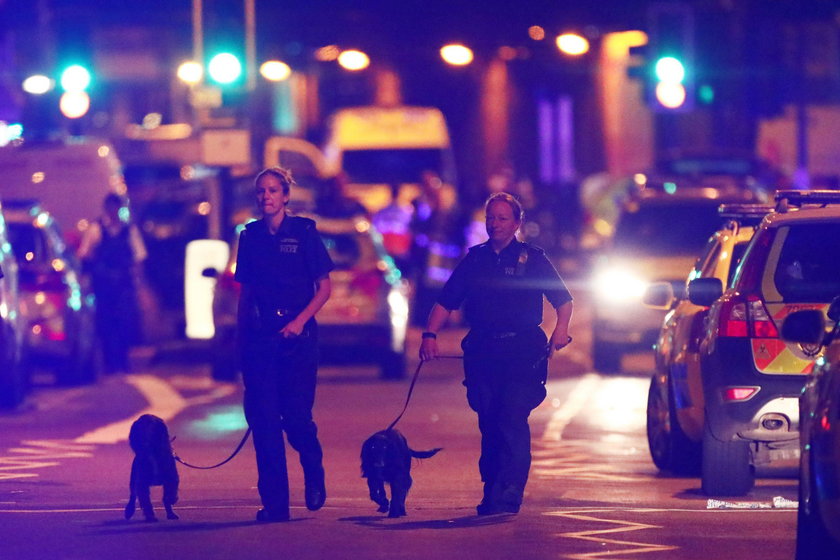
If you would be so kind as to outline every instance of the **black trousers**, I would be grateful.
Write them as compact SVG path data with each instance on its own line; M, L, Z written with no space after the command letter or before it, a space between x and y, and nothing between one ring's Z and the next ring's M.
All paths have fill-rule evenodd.
M462 342L464 354L465 382L468 404L477 413L481 439L481 455L479 461L479 469L484 486L484 500L521 503L531 463L529 415L546 397L545 383L547 374L547 338L540 327L514 333L486 333L471 331Z
M258 470L258 490L264 508L274 513L287 513L289 509L289 487L284 434L288 437L289 444L298 452L306 481L316 482L323 477L322 451L312 413L315 395L318 357L317 348L317 335L314 328L308 328L308 336L287 340L276 336L250 336L243 346L244 411L248 424L252 430Z

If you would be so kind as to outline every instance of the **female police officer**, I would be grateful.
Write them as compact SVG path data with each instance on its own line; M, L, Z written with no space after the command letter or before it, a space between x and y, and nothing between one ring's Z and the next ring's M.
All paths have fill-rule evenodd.
M469 406L477 413L481 438L480 474L484 485L483 499L476 509L479 515L519 511L531 461L528 415L546 396L547 359L571 341L567 331L572 312L572 298L564 283L541 249L515 240L522 218L522 206L511 194L500 192L490 196L485 205L485 223L489 241L471 248L450 277L430 314L420 349L420 359L427 360L438 358L436 333L445 323L451 312L463 303L470 330L463 341L465 381ZM549 342L541 328L544 294L556 312L556 322Z
M257 513L257 520L262 522L285 521L289 519L289 488L283 431L287 434L291 446L298 451L304 474L306 506L312 511L321 508L326 498L321 448L312 415L317 373L317 329L314 316L330 296L331 286L329 276L333 264L312 220L285 214L293 178L288 170L277 167L262 171L255 180L257 201L263 215L262 219L248 224L240 235L235 279L242 284L238 315L238 324L242 349L242 366L245 389L244 406L246 418L253 431L258 470L258 488L263 506Z

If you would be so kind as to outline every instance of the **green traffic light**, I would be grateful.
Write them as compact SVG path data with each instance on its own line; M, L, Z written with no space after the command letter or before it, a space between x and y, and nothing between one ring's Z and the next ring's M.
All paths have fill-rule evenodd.
M242 64L236 56L230 53L221 53L214 56L210 61L208 67L208 71L211 79L220 84L229 84L237 80L242 75Z
M657 60L655 67L655 74L658 80L662 82L677 83L682 83L685 78L685 68L681 61L674 57L670 56L666 56Z
M66 68L61 74L60 83L63 89L67 92L82 92L91 84L91 74L86 68L78 64L74 64Z

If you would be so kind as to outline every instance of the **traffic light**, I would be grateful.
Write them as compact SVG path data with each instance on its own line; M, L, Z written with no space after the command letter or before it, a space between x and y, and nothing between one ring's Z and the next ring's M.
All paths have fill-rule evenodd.
M86 68L78 64L73 64L64 69L61 74L59 82L64 92L61 96L59 102L59 107L62 114L66 117L72 119L76 119L86 115L90 107L90 98L86 90L90 85L92 80L90 71Z
M243 74L243 69L242 64L237 56L229 52L222 52L212 57L209 62L208 67L208 73L211 79L218 84L225 86L233 84L239 81Z
M658 112L686 112L694 109L695 91L694 24L692 11L688 5L680 2L651 4L648 12L649 24L649 42L647 51L652 68L652 85L649 89L648 100L652 109Z

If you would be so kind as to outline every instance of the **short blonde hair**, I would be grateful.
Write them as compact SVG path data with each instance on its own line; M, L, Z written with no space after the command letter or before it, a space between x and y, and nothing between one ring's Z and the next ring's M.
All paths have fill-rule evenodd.
M266 168L257 175L255 179L255 186L257 185L261 178L268 175L276 177L281 183L284 195L289 195L291 186L295 184L291 170L280 166L273 166L275 167Z
M486 212L490 204L498 201L506 203L511 207L515 218L518 222L522 221L524 214L523 208L520 202L512 195L506 192L497 192L488 197L485 203L485 212Z

